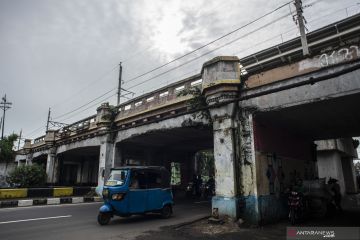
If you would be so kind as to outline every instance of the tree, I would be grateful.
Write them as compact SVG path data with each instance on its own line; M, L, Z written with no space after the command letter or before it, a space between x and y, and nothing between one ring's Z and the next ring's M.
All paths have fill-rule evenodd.
M37 164L31 164L33 165L28 165L16 167L9 175L7 179L7 183L13 184L20 187L35 187L44 186L46 181L47 176L45 171L43 167Z
M15 152L13 151L14 143L18 137L16 134L12 134L8 136L1 140L0 141L0 162L5 162L6 164L5 169L5 173L9 163L14 161L15 156Z

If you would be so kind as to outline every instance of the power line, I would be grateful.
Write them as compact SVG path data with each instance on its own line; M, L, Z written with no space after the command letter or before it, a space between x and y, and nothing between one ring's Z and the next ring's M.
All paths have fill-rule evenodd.
M1 135L1 139L3 139L4 135L5 118L6 111L11 108L12 103L11 102L7 102L6 95L5 93L5 95L2 99L2 102L0 102L0 107L3 111L2 124L1 132L2 131Z
M193 50L187 53L168 62L148 71L144 73L129 79L127 82L130 82L135 80L146 75L166 66L187 56L200 50L230 35L262 19L271 14L288 5L294 1L290 1L286 3L263 15L246 24L227 33Z
M273 21L262 26L237 38L218 47L192 59L181 64L168 70L154 76L136 84L129 87L127 88L129 89L133 89L133 88L143 84L158 77L168 73L176 69L184 66L207 55L218 50L235 42L241 39L270 25L292 14L288 13L274 20Z
M74 98L73 97L77 95L85 90L96 82L98 82L102 80L104 78L109 74L115 70L117 69L118 65L116 65L108 71L103 74L99 77L92 81L87 85L64 100L63 100L60 102L53 105L52 108L53 108L70 100Z
M90 104L102 97L106 95L115 90L117 89L115 88L114 88L110 90L101 95L90 101L70 111L55 117L52 119L58 119L62 117L72 113L88 105L89 104Z
M94 103L96 104L91 105L88 107L78 112L77 113L70 116L64 119L61 120L64 121L65 121L72 118L85 111L95 106L97 106L104 101L109 99L114 96L118 94L116 93L114 94L113 94L110 96L106 97L106 98L101 100L101 101Z
M287 2L289 3L284 4L254 20L230 32L206 44L188 53L173 60L154 69L129 80L126 81L129 82L134 80L149 73L161 68L187 56L218 41L234 33L247 26L256 22L265 17L282 8L292 2L293 1ZM57 119L70 114L84 107L102 97L114 90L115 89L111 89L111 90L92 100L70 111L55 117L53 119ZM160 76L166 73L172 71L170 70L169 70L164 73L158 75L156 76ZM111 71L115 69L117 66L111 70ZM136 86L132 86L131 88L135 87ZM135 85L138 86L139 84ZM186 64L181 64L184 65ZM174 68L175 69L178 67Z
M30 132L23 137L26 138L24 137L28 138L32 136L36 133L40 131L41 130L46 129L46 126L42 126Z

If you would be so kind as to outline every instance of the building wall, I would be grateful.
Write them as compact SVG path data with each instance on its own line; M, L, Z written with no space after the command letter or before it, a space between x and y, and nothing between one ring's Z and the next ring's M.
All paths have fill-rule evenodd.
M257 197L260 220L263 223L276 221L287 216L287 199L285 193L286 189L298 178L305 179L313 179L315 176L315 165L313 161L312 145L312 141L294 135L279 127L267 125L254 120L254 139L255 145L256 167Z

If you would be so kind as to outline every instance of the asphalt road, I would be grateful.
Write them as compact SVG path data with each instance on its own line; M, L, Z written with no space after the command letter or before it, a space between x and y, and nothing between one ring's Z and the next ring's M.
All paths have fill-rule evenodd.
M98 210L102 203L90 203L47 206L37 206L29 207L0 209L0 240L14 239L39 240L44 239L48 240L59 239L64 240L79 239L85 239L89 240L94 239L132 239L150 230L157 230L164 226L175 225L195 220L210 214L210 203L206 202L189 202L187 203L179 203L174 206L174 213L172 217L168 219L161 219L158 215L135 216L127 218L114 217L108 226L100 226L97 222L96 218L98 213Z

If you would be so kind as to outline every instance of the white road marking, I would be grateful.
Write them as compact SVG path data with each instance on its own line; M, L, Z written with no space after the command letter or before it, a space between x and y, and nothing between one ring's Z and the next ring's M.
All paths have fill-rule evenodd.
M32 221L45 220L52 219L65 218L72 217L72 215L67 215L65 216L58 216L52 217L38 218L28 219L20 220L8 221L4 222L0 222L0 224L6 224L10 223L25 222Z

